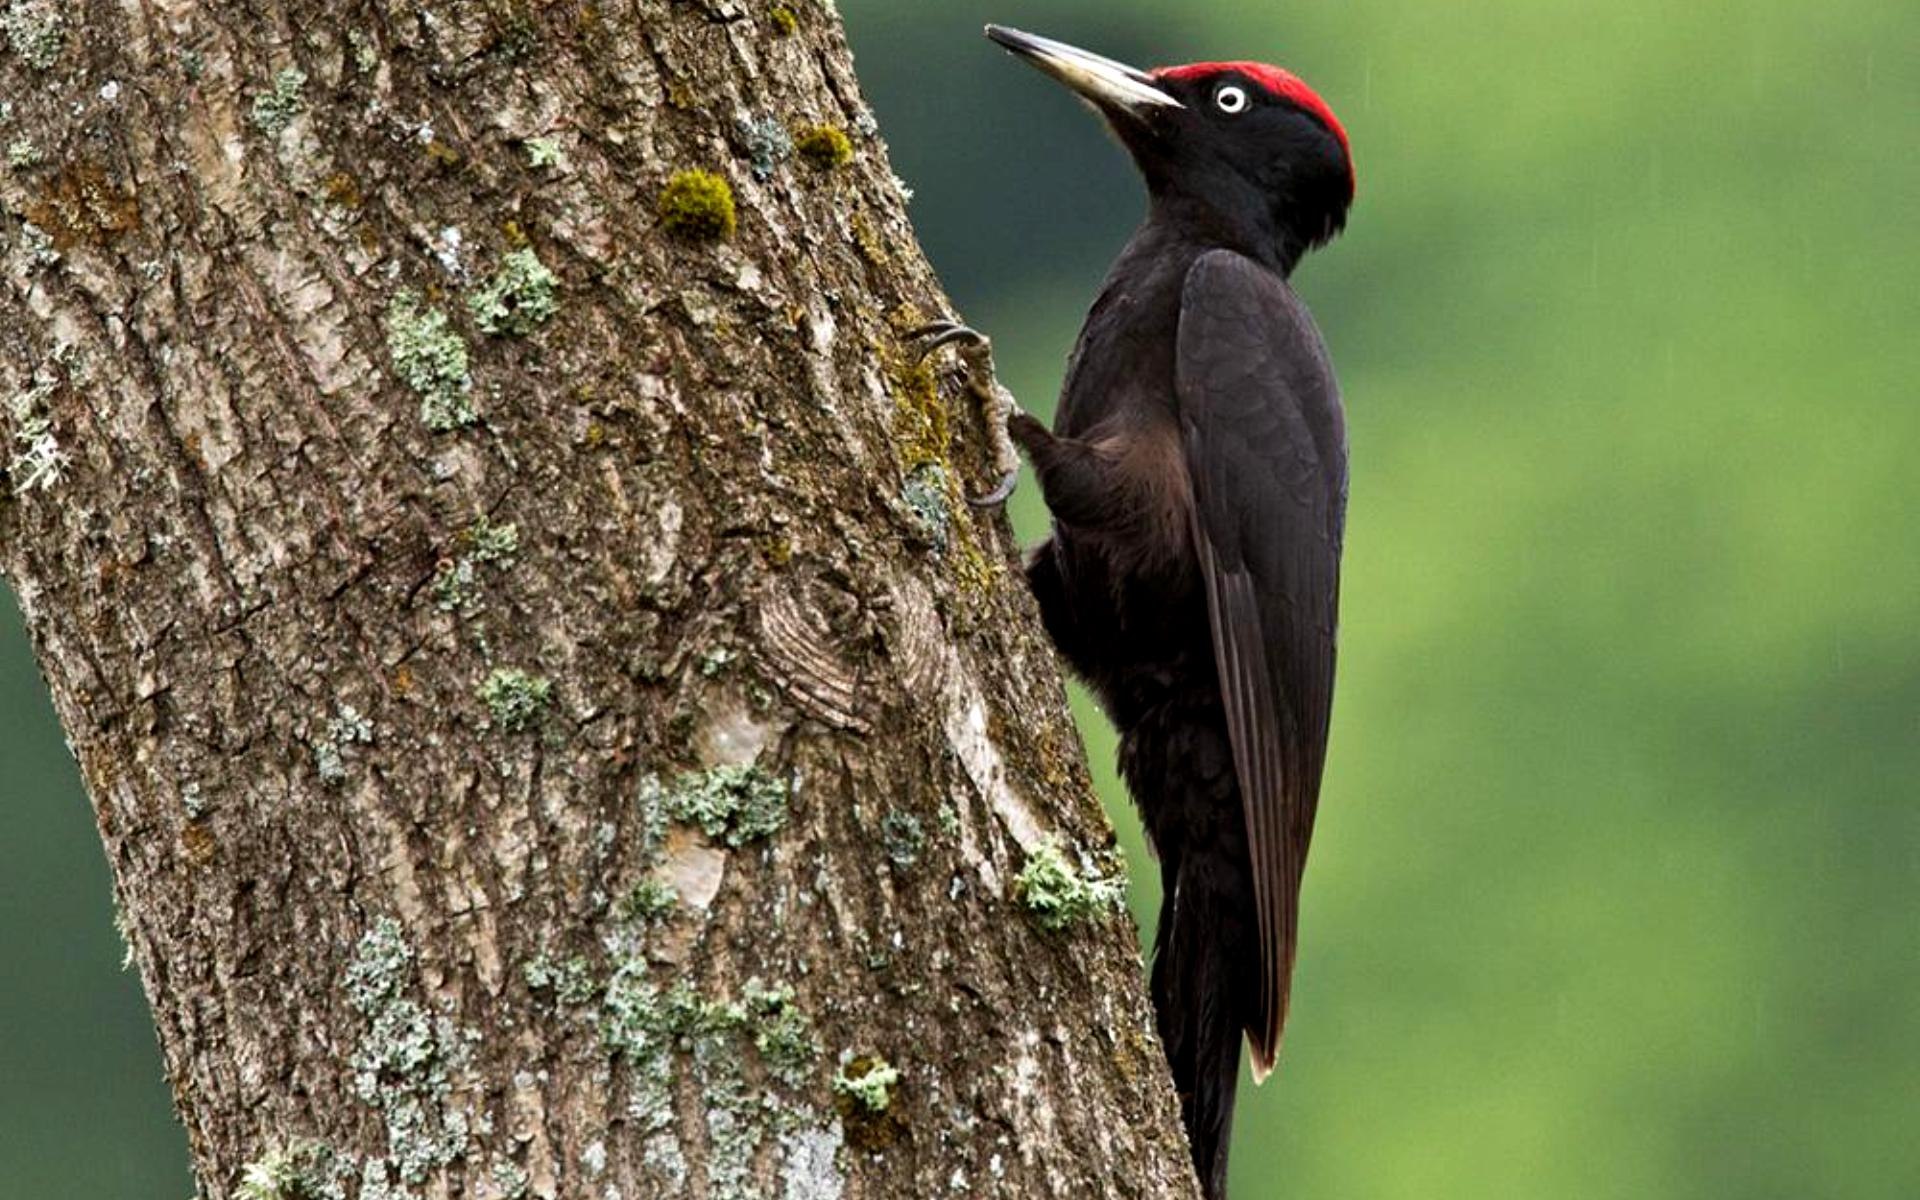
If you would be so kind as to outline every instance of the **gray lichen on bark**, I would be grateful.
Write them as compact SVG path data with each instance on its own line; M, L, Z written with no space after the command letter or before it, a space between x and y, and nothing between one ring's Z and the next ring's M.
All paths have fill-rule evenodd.
M8 4L2 136L38 150L0 176L0 462L0 569L19 596L93 803L204 1195L279 1185L320 1196L668 1196L1190 1195L1193 1187L1124 919L1098 919L1051 933L1022 916L1012 881L1031 850L1110 843L1003 525L969 513L960 489L990 472L976 415L898 344L904 329L943 310L830 7L717 2L87 3L31 38L33 2ZM689 169L722 177L736 207L731 236L701 241L662 229L661 190ZM851 158L822 169L776 149L820 127L849 131ZM833 1084L857 1063L886 1067L886 1105L838 1103ZM392 311L443 313L442 344L393 349ZM423 413L423 381L472 405Z

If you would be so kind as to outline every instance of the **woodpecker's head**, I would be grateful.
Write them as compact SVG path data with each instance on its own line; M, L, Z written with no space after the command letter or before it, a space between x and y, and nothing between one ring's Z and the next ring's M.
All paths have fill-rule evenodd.
M1299 78L1280 68L1249 62L1205 63L1143 71L1058 42L999 26L987 26L987 36L1072 89L1101 113L1136 160L1157 206L1238 248L1277 260L1289 271L1305 251L1325 243L1342 230L1356 187L1346 132L1325 102Z

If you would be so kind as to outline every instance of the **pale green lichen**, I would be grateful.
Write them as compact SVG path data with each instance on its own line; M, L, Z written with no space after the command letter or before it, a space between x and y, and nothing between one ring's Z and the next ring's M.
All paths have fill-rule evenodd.
M846 1191L847 1179L838 1162L844 1139L838 1126L829 1122L824 1127L804 1128L782 1132L780 1139L781 1159L780 1174L783 1184L781 1200L841 1200Z
M902 490L901 498L927 542L936 549L944 551L949 545L952 519L947 497L952 485L946 470L939 463L925 462L914 467L907 473Z
M1054 931L1117 909L1124 903L1124 881L1115 874L1106 874L1088 865L1077 869L1066 857L1057 838L1049 838L1033 850L1014 882L1014 896L1044 930Z
M352 54L355 69L362 74L372 72L379 64L379 53L373 34L362 28L356 27L348 30L347 38Z
M55 0L12 0L0 20L12 48L32 69L44 71L53 66L65 48L67 20L63 6Z
M731 237L737 229L737 216L732 190L725 178L715 173L701 170L681 170L670 178L659 199L658 210L661 223L670 233L695 241L714 241Z
M765 1200L766 1192L757 1184L754 1168L768 1135L780 1136L805 1130L820 1130L823 1118L808 1105L792 1103L775 1093L749 1086L736 1036L731 1030L720 1030L691 1038L692 1058L691 1078L699 1084L698 1102L704 1112L708 1146L705 1165L707 1194L715 1200Z
M40 164L43 160L42 153L30 137L20 136L10 141L6 148L7 163L10 167L17 170L24 170Z
M901 1081L901 1072L877 1054L854 1059L839 1071L831 1082L834 1093L845 1098L869 1115L887 1112L893 1100L893 1090Z
M526 140L524 147L527 153L529 166L535 169L563 167L565 162L560 146L555 139L548 137L534 137Z
M671 1123L672 1050L677 1033L671 1011L658 990L648 979L645 960L636 956L621 962L606 985L601 1007L599 1029L603 1046L631 1069L630 1113L639 1121L643 1131L661 1130Z
M492 1190L489 1200L525 1200L529 1193L530 1181L529 1173L517 1164L502 1161L494 1164L490 1173Z
M328 723L324 735L313 745L316 771L322 783L330 787L338 787L347 779L345 756L351 746L369 744L373 741L374 729L372 722L351 705L342 703Z
M532 675L518 668L496 668L479 687L476 694L487 709L495 728L509 733L522 731L529 727L545 712L552 700L552 683L548 679Z
M743 999L755 1046L769 1072L788 1086L800 1087L810 1075L819 1053L811 1022L795 1004L793 990L786 986L767 987L757 978L749 980L743 990Z
M648 876L622 896L615 906L614 913L616 919L626 922L649 922L659 920L671 914L678 905L678 894L669 883L656 877Z
M418 1200L412 1192L392 1181L386 1162L377 1158L370 1158L365 1163L362 1171L359 1190L355 1200Z
M722 765L705 771L683 773L661 796L665 814L674 821L698 826L708 836L736 848L779 831L786 821L789 790L787 783L754 765Z
M553 317L558 310L556 295L557 278L540 260L531 248L520 248L505 254L498 270L469 299L470 310L482 330L491 335L526 336Z
M481 566L488 565L503 567L511 562L519 549L519 532L516 524L493 525L484 515L460 535L457 553L440 564L430 587L430 594L437 608L450 613L470 613L479 609L481 593Z
M389 1166L402 1184L418 1184L465 1154L471 1135L467 1114L450 1103L454 1074L466 1069L475 1035L458 1030L447 1016L434 1014L405 994L413 980L413 954L396 919L382 916L359 940L345 975L345 990L350 1004L369 1023L351 1058L354 1094L378 1112L387 1135L388 1151L385 1163L367 1165L384 1189Z
M342 1160L324 1143L308 1142L290 1146L277 1146L244 1165L233 1193L235 1200L345 1200L341 1181L351 1173L351 1164Z
M430 587L430 594L437 608L445 612L456 613L472 612L477 609L480 597L480 586L478 566L474 560L465 555L441 562Z
M762 1115L747 1094L736 1073L726 1071L723 1066L701 1064L706 1083L704 1090L705 1118L710 1151L706 1160L707 1194L715 1200L760 1200L761 1194L753 1179L753 1164L764 1136Z
M402 928L393 917L381 917L359 940L345 975L345 986L349 1001L356 1009L365 1013L396 996L406 983L412 960L412 953L404 938Z
M131 971L136 964L136 959L131 932L132 928L127 916L116 900L113 906L113 927L121 943L123 952L119 968L123 972Z
M6 407L14 425L13 438L16 449L6 465L16 495L23 496L33 491L47 492L64 481L71 460L61 447L54 432L48 403L57 387L55 377L43 366L34 375L33 382L10 398Z
M881 821L882 842L889 860L894 866L903 870L913 867L918 861L925 848L926 836L920 821L910 813L891 811Z
M799 27L798 15L792 7L786 4L774 4L770 10L769 17L777 35L783 37L791 36L796 33Z
M583 956L575 955L560 960L543 951L523 967L523 975L530 991L550 993L561 1005L578 1006L592 1003L600 992L590 964Z
M765 180L771 177L780 164L793 154L793 141L783 122L773 115L759 116L743 116L736 119L735 129L746 149L751 170L757 179Z
M496 526L484 515L465 531L462 536L474 558L484 563L499 563L509 561L520 549L518 525L510 523Z
M645 1134L664 1131L673 1123L675 1064L679 1052L692 1051L693 1076L700 1084L710 1123L719 1113L727 1136L709 1126L714 1158L725 1157L719 1143L754 1137L776 1111L771 1094L757 1102L749 1100L741 1065L741 1037L753 1046L770 1076L791 1087L802 1087L819 1055L810 1022L796 1005L791 988L749 980L738 1003L705 999L684 981L664 990L652 983L644 956L635 954L621 958L606 988L600 1011L599 1028L603 1046L629 1069L629 1112ZM714 1195L737 1195L734 1185L743 1181L728 1174Z
M277 138L305 109L304 87L307 81L307 75L297 67L286 67L275 74L272 89L256 95L252 108L252 122L267 138Z
M686 1184L688 1165L678 1142L670 1131L662 1131L647 1140L643 1155L643 1162L648 1170L662 1177L667 1185L666 1195L677 1196L686 1194Z
M30 258L36 265L47 266L60 262L60 254L51 235L32 222L27 221L22 223L20 232L21 242L28 252Z
M234 1192L237 1200L300 1200L300 1176L299 1167L294 1151L281 1147L269 1151L260 1158L245 1164L242 1169L240 1181Z
M447 432L477 421L471 398L472 385L467 347L443 311L424 306L414 292L402 290L390 303L384 320L392 369L401 382L421 397L421 420L434 432Z
M639 811L638 847L642 863L653 863L656 859L670 823L667 801L667 786L658 775L648 774L640 776L636 790L636 805Z

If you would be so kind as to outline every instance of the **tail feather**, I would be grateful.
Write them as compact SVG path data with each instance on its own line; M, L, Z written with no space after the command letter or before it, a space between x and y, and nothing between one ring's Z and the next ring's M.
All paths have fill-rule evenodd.
M1181 1105L1196 1172L1207 1200L1226 1200L1229 1144L1238 1083L1241 1040L1263 1025L1263 979L1260 930L1246 822L1230 742L1213 680L1207 677L1190 692L1153 695L1154 703L1115 715L1122 727L1121 766L1160 856L1163 893L1151 979L1157 1023Z
M1208 1200L1225 1200L1230 1136L1237 1092L1241 1038L1249 1022L1245 999L1257 993L1257 964L1246 957L1256 947L1249 931L1238 928L1246 922L1246 897L1233 894L1232 875L1190 860L1175 871L1163 900L1151 982L1159 1029L1179 1096L1197 1175Z

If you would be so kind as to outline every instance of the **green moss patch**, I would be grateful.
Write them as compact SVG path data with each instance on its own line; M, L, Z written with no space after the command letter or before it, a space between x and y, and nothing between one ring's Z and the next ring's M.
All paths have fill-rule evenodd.
M795 150L804 161L821 170L833 170L846 165L853 158L853 145L846 133L837 127L821 124L803 127L794 138Z
M661 223L671 234L695 241L716 241L731 238L738 228L735 201L730 184L719 174L702 170L683 170L672 176L659 199L658 210Z

